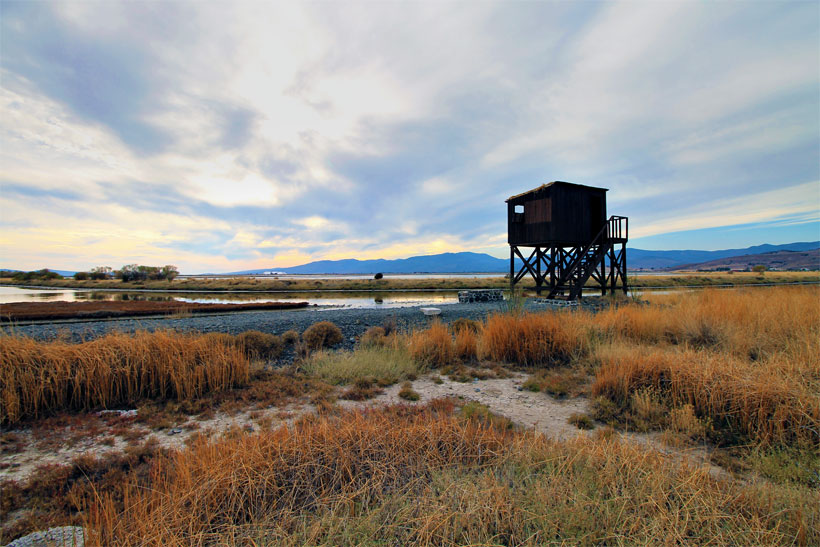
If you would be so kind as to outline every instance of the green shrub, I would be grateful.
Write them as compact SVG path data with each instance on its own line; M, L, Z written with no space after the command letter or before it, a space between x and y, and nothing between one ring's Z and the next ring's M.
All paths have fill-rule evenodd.
M89 276L88 272L76 272L73 277L76 280L88 280Z
M328 321L323 321L314 324L307 328L301 336L307 348L311 350L317 350L322 348L331 347L341 342L343 339L342 333L338 326Z

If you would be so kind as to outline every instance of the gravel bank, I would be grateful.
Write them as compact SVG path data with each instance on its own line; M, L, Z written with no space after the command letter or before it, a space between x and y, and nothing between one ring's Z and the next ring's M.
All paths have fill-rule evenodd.
M142 318L99 321L81 321L46 323L4 327L3 332L46 340L62 337L74 341L88 340L116 331L130 333L139 330L171 329L188 332L219 332L236 334L249 330L257 330L268 333L279 334L291 329L301 332L314 323L321 321L331 321L341 328L345 338L344 347L348 349L353 347L355 338L372 326L379 326L388 321L394 321L400 329L422 327L430 322L431 318L424 316L419 307L410 307L375 309L314 309L282 311L255 311L195 316L183 318ZM485 318L489 313L505 311L505 303L501 302L486 303L450 304L435 306L441 310L440 319L446 323L462 317L478 320ZM528 302L528 309L546 309L546 306Z

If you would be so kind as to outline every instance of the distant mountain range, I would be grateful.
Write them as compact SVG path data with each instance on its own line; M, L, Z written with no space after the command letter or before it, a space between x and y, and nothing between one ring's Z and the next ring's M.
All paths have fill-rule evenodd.
M419 256L402 259L389 260L385 259L365 260L350 259L317 261L293 267L275 267L218 274L223 275L258 275L267 273L300 274L374 274L380 272L385 274L408 273L508 273L510 260L498 258L483 253L461 252ZM646 250L628 247L628 269L713 269L717 267L744 268L746 263L763 264L769 267L790 268L820 268L816 253L807 257L801 263L795 255L759 256L788 251L805 252L820 249L820 241L775 245L765 244L739 249L729 249L713 251L691 250L672 250L664 251ZM51 270L65 276L72 276L75 271ZM0 272L15 273L14 269L0 269ZM802 266L807 260L812 266Z
M49 269L49 270L58 274L65 277L70 277L74 275L77 271L57 270L53 269ZM0 274L13 274L17 272L24 271L29 271L27 270L22 270L12 269L0 268Z
M349 259L332 261L326 260L290 267L274 267L262 269L232 272L228 275L257 275L272 272L287 274L344 274L405 273L505 273L509 271L509 260L497 258L484 253L460 252L410 257L406 259L388 260L384 259L368 260ZM750 255L783 251L807 251L820 248L820 241L774 245L766 244L740 249L730 249L714 251L688 250L655 251L633 248L628 248L628 268L633 269L666 269L743 255Z
M750 269L758 265L764 265L767 269L786 270L817 269L820 265L820 248L804 251L777 251L728 257L700 263L678 266L674 269L683 270L723 270L727 269L736 270Z
M627 261L629 269L660 269L679 268L683 266L692 266L705 262L744 255L750 255L782 251L806 251L820 248L820 241L812 242L798 242L780 245L765 244L739 249L731 249L711 251L687 250L653 251L632 248L628 248L628 257Z

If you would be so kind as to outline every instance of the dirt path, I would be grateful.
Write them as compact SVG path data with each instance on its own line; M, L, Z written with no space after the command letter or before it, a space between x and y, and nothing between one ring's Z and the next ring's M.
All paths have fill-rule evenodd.
M588 400L583 398L559 400L540 393L534 393L520 388L528 376L521 374L514 374L511 378L482 380L468 383L456 382L442 376L440 385L434 382L428 376L412 382L413 389L420 395L420 400L412 404L425 404L432 399L449 396L484 404L493 412L507 418L517 425L534 429L556 439L566 439L585 433L568 422L571 414L588 412ZM402 386L397 384L386 388L384 393L364 403L366 405L385 405L409 402L397 396ZM344 401L338 403L344 407L355 407L363 404Z
M217 435L234 428L254 431L263 428L275 428L294 421L306 413L315 412L315 407L305 401L282 408L276 407L244 411L233 415L217 414L206 420L191 419L170 429L155 431L131 418L114 419L95 416L84 416L81 422L47 430L31 429L4 432L6 438L14 439L14 443L6 443L0 456L0 481L27 479L38 466L46 464L67 464L74 458L86 454L97 456L124 451L130 442L114 432L126 428L131 436L130 445L153 437L162 447L179 448L195 434ZM424 404L438 397L453 397L486 405L492 412L507 418L517 425L538 431L552 438L561 440L591 433L568 423L571 415L589 413L589 402L587 398L556 399L548 395L521 389L526 376L521 373L505 379L491 379L466 383L456 382L444 377L437 384L429 375L412 382L413 388L421 396L418 402L409 402L399 397L400 385L389 386L376 398L362 402L339 400L338 405L344 408L358 408L396 404ZM662 442L661 434L617 433L625 440L642 444L677 460L698 466L706 465L713 476L726 478L730 476L725 470L709 463L709 450L705 445L683 449L669 446Z
M427 377L412 382L413 389L421 396L417 402L411 403L399 397L400 385L390 386L379 396L364 403L340 401L340 405L348 408L366 405L413 404L425 404L432 399L449 396L486 405L492 412L505 417L517 425L540 432L551 438L565 440L580 435L589 435L593 431L581 430L568 422L572 414L589 414L589 399L583 397L564 399L557 399L545 394L523 390L522 385L528 376L515 373L511 378L486 380L462 383L443 378L442 384L437 384ZM634 442L655 450L677 461L697 466L706 466L713 478L731 478L730 474L722 468L711 463L709 447L702 445L683 448L670 446L664 443L660 433L618 432L619 436L625 441ZM603 425L597 422L596 428Z

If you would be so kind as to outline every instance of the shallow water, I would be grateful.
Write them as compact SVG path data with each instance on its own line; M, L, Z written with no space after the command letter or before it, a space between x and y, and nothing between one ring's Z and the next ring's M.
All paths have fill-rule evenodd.
M458 303L457 291L448 291L356 292L318 292L222 293L183 292L168 293L148 291L133 292L74 289L27 289L15 287L0 287L0 303L61 301L70 302L93 301L120 301L137 300L160 301L176 301L196 303L238 303L281 302L300 302L307 301L310 305L349 308L383 308Z

